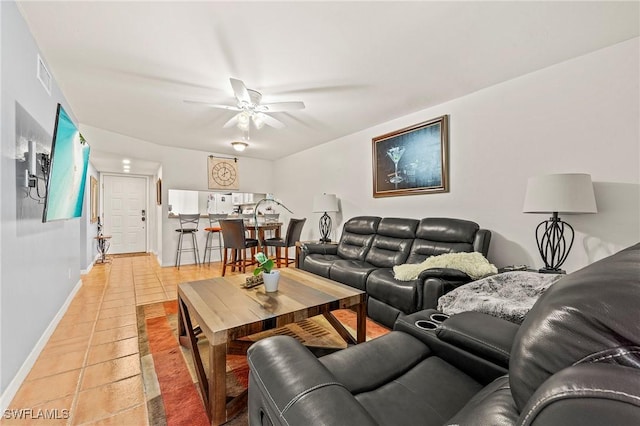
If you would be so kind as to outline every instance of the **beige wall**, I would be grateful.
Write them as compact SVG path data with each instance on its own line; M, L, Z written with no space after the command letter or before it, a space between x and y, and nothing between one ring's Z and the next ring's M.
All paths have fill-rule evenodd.
M576 228L576 243L564 267L574 270L640 240L639 56L640 46L637 38L477 92L432 108L390 121L277 161L274 168L275 193L295 212L296 217L307 216L309 221L303 232L303 238L317 237L318 214L311 212L313 195L325 192L338 194L342 209L333 225L340 230L344 220L357 215L371 215L422 218L442 216L471 219L494 232L489 258L499 266L524 263L538 267L543 266L535 245L534 228L547 216L521 213L527 178L539 174L573 172L591 173L593 179L599 211L597 215L577 215L563 217ZM371 138L395 130L446 114L450 116L450 193L373 199L372 192Z

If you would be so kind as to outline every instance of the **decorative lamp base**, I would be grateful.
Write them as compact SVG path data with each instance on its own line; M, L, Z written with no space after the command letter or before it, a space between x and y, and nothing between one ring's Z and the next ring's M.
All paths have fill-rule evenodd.
M320 242L330 242L329 233L330 235L331 229L332 221L330 216L325 211L320 220L319 224L320 236Z
M574 240L574 231L571 225L563 221L558 217L558 213L554 212L552 217L548 220L541 222L536 229L536 240L539 252L546 266L539 271L542 273L562 273L560 267L565 261L572 247Z

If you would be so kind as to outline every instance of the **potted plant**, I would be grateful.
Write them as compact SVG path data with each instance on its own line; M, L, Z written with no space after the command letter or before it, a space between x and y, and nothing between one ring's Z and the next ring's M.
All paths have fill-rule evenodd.
M258 267L253 271L253 275L256 276L262 272L266 292L276 292L278 288L278 281L280 276L280 272L276 270L272 271L274 267L274 262L270 259L262 252L258 252L254 257L258 263ZM254 222L256 234L258 236L258 208L263 202L270 203L274 203L282 207L291 213L294 213L279 201L268 195L268 198L261 199L256 204L254 208ZM258 241L258 249L261 250L262 246L261 241ZM270 205L267 207L273 209Z
M275 265L273 260L268 258L264 253L259 252L254 256L258 264L258 265L253 272L253 275L258 275L262 273L266 292L276 292L278 289L278 282L280 275L280 271L273 269Z

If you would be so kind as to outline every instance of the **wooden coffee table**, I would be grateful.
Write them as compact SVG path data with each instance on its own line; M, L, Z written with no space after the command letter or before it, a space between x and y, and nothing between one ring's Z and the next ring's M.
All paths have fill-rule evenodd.
M226 385L226 357L229 346L238 339L258 332L279 327L318 315L323 315L342 337L349 343L365 342L366 335L366 301L365 292L303 271L289 268L280 270L279 290L275 293L265 293L263 285L249 289L242 288L246 275L238 275L178 284L178 295L180 314L179 328L180 344L190 347L206 409L212 425L219 425L230 419L247 404L247 392L233 398L227 398ZM330 311L352 307L357 313L356 338L332 315ZM205 372L193 327L196 322L209 341L209 371Z

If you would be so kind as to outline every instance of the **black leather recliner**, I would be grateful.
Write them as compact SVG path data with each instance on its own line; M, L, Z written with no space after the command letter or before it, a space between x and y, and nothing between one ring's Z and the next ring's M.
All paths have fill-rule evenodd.
M509 341L504 341L503 321L477 313L461 313L446 320L427 337L424 330L413 331L407 322L386 335L318 359L294 339L283 336L262 340L250 348L249 420L251 425L561 425L640 425L640 248L638 244L566 276L551 287L535 304L521 325ZM471 352L437 343L447 335L452 336ZM499 364L508 365L508 374L493 379L486 371L500 372Z
M437 268L424 271L415 281L397 281L393 274L393 266L408 263L419 263L431 256L454 252L480 252L486 257L492 233L481 228L475 222L449 218L427 218L420 220L404 218L383 218L372 216L361 216L349 219L345 224L338 245L316 244L306 244L302 247L299 263L301 269L320 275L368 292L368 316L391 329L398 316L409 314L424 309L435 308L439 297L455 288L472 280L467 274L455 269Z

